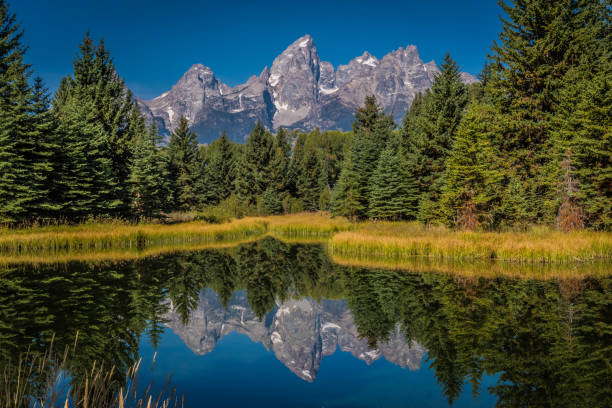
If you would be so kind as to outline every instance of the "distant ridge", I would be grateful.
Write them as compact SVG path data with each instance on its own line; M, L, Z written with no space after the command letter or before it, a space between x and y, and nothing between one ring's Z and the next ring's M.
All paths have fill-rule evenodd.
M258 120L268 128L275 130L281 127L309 130L319 127L323 130L350 130L355 108L362 104L366 95L374 94L386 112L394 114L395 120L399 122L410 106L416 94L430 88L438 68L434 61L423 63L419 56L416 46L411 45L392 51L379 60L367 52L336 68L330 63L319 59L314 41L310 35L305 35L294 42L257 76L250 77L246 83L231 87L218 80L210 68L200 64L194 64L170 90L151 100L138 100L141 111L150 119L154 119L162 132L167 133L176 126L182 114L189 120L201 143L207 143L216 139L224 129L233 141L243 141ZM476 78L469 73L462 73L462 80L466 83L477 82Z

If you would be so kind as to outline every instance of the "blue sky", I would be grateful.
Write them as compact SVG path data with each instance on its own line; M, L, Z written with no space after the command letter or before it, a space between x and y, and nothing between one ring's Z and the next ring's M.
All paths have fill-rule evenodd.
M107 0L9 0L11 11L17 15L25 31L24 41L29 48L26 59L53 91L61 78L72 71L72 60L86 31L90 30L94 39L104 38L120 74L136 95L148 99L167 91L193 63L201 63L212 68L218 78L232 86L246 81L250 75L257 74L291 43L304 34L312 34L321 59L329 61L335 66L346 63L366 50L379 58L393 49L411 44L416 45L423 60L440 62L448 50L466 72L477 74L481 69L490 46L500 29L499 8L494 0L466 1L412 1L360 0L260 1L230 0L210 2L205 1Z

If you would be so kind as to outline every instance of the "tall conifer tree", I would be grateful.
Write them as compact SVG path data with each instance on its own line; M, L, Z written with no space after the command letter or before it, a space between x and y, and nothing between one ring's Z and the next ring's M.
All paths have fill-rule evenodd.
M183 116L180 117L178 127L172 132L168 146L168 153L170 160L171 175L174 185L175 206L183 210L191 210L197 207L200 202L197 185L198 151L197 138L195 133L189 129L189 124L187 119Z
M445 162L451 148L456 131L468 101L468 94L466 86L462 83L458 66L447 53L441 66L440 73L436 76L431 89L421 98L415 99L415 113L408 113L408 117L404 122L403 143L406 147L406 154L411 174L416 175L421 194L418 218L422 221L427 222L438 221L441 217L438 204L440 197L442 185L442 179L445 169Z
M12 223L25 221L40 217L49 217L56 208L49 200L49 181L54 169L51 157L55 145L54 123L47 113L47 95L41 80L37 79L33 87L28 83L31 73L30 66L23 62L24 48L21 44L22 33L14 15L9 12L7 4L0 0L0 222Z
M371 179L371 187L369 195L369 205L368 216L375 219L412 219L416 217L416 210L418 198L418 192L415 179L408 171L399 141L394 137L380 155L376 169Z

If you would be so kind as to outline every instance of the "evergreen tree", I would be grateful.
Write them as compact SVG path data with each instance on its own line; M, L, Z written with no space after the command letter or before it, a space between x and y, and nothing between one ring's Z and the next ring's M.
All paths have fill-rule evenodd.
M213 142L207 150L208 164L205 174L205 180L206 188L204 193L206 203L215 205L230 196L233 191L233 187L236 176L236 156L235 149L227 137L224 131L220 138Z
M113 210L117 209L121 203L112 197L117 182L112 176L112 164L107 147L107 135L98 119L94 101L89 99L75 97L71 95L61 110L58 130L62 144L65 148L65 157L60 170L61 178L60 182L61 188L60 198L62 203L62 215L71 220L83 219L90 215L107 215Z
M381 154L378 163L377 167L371 179L371 186L369 198L369 208L368 213L369 217L376 219L398 219L415 218L416 214L416 204L418 200L418 193L416 182L411 174L408 173L406 163L398 141L391 140Z
M415 106L416 112L408 114L408 118L404 121L403 138L403 143L406 147L406 155L410 171L417 179L421 195L418 218L425 222L432 222L441 219L438 204L443 183L442 179L445 169L445 162L451 149L456 131L468 101L468 94L466 86L462 83L458 66L447 53L441 66L440 73L436 76L431 89L421 98L415 99Z
M271 174L270 167L274 154L274 137L258 122L252 131L246 143L245 150L238 168L237 177L235 183L237 197L245 204L254 204L271 183Z
M155 218L160 217L162 211L167 210L172 202L172 196L169 177L169 163L168 158L157 145L159 137L153 122L146 133L141 137L136 139L133 144L133 158L128 181L131 185L132 207L135 215L141 218Z
M54 122L48 113L48 101L46 91L40 79L36 79L33 87L28 84L31 73L30 67L22 61L25 49L21 44L22 33L14 15L10 13L4 1L0 1L0 222L14 223L52 215L57 207L50 202L49 191L50 177L54 173L52 157L55 146Z
M345 160L345 165L342 169L332 200L332 212L336 214L359 218L363 218L367 216L370 187L370 179L376 167L379 155L390 138L395 125L391 116L384 113L377 103L374 96L367 96L363 107L358 108L353 125L354 134L350 154L350 161ZM343 204L338 201L343 199L351 201Z
M340 175L332 193L331 204L332 215L337 216L345 216L350 220L354 220L364 213L365 209L362 205L363 199L360 195L361 191L357 182L357 178L355 174L352 159L350 151L345 157Z
M600 40L588 41L583 34L592 31L592 27L598 25L598 17L592 13L593 9L600 9L605 2L595 2L572 0L553 2L546 0L532 0L528 2L499 2L507 18L502 18L502 29L498 42L493 45L492 72L487 88L492 100L501 113L498 122L504 124L495 143L512 169L514 175L523 186L527 205L524 222L553 222L558 204L556 190L560 172L560 162L566 150L552 135L561 92L568 72L578 63L578 59L591 59L593 46ZM581 44L582 50L575 49L577 44Z
M288 190L290 181L288 175L290 165L291 153L291 147L289 143L286 129L280 128L274 139L274 149L273 156L270 163L270 184L277 193L283 193Z
M501 199L500 195L503 174L493 146L493 142L498 128L495 122L496 112L494 108L489 105L474 103L469 108L458 129L454 143L446 163L446 169L440 202L445 222L450 225L454 224L468 228L473 228L478 225L491 226L494 222L494 206L498 205Z
M573 113L562 125L562 133L570 133L567 137L572 169L572 176L576 179L577 187L573 197L584 212L586 224L597 229L610 230L612 226L612 74L604 71L599 74L586 85L583 92L582 99L575 108Z
M315 150L307 153L303 160L301 168L297 178L297 195L303 201L305 211L315 211L319 209L319 201L321 194L327 185L326 178L327 180L326 166L320 156Z
M198 171L198 150L196 134L190 130L188 120L183 116L180 117L178 127L172 132L168 146L168 153L170 161L170 171L174 186L174 190L175 206L183 210L190 210L196 208L199 203L200 198L197 187Z
M136 109L130 92L126 90L123 80L118 77L109 53L102 40L96 48L87 34L73 63L75 73L63 80L54 99L54 111L58 118L60 141L66 153L60 174L62 190L58 195L62 197L64 209L62 213L67 216L79 218L89 214L115 216L129 216L131 198L129 184L124 182L129 176L131 156L131 142L138 136L135 132L143 132L145 127L140 124L141 119Z
M264 208L266 214L278 214L282 213L283 208L282 207L282 203L278 193L273 187L268 187L263 193L262 197Z

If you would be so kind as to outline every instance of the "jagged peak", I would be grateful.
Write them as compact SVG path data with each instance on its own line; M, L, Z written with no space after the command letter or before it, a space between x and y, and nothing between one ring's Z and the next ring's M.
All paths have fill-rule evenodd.
M408 45L405 47L400 47L397 49L392 51L384 56L382 60L386 62L389 61L400 62L407 65L422 64L422 60L420 58L417 47L414 45Z
M379 61L375 56L371 55L368 51L364 51L364 53L360 56L354 59L355 62L373 67L375 67L378 65Z
M267 81L270 75L270 68L269 70L268 66L265 66L261 73L260 72L259 78L265 81Z
M312 37L308 34L306 34L294 41L288 48L305 48L314 46L314 41Z
M438 67L435 61L435 60L432 59L432 60L424 64L424 66L427 71L431 70L432 71L439 71Z
M194 72L192 71L200 72L204 71L205 72L211 72L212 74L212 70L211 68L200 63L195 63L197 64L194 64L189 68L187 72Z

